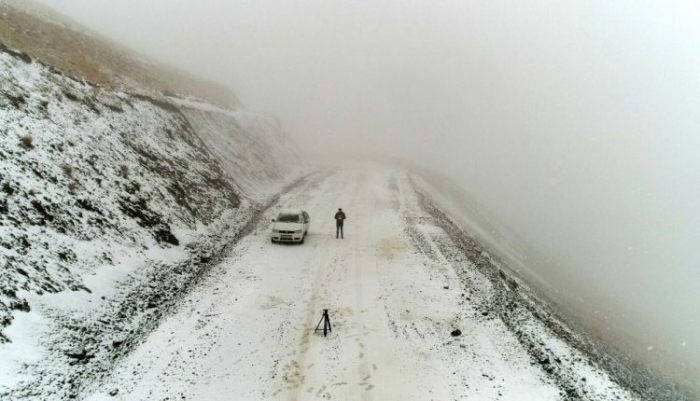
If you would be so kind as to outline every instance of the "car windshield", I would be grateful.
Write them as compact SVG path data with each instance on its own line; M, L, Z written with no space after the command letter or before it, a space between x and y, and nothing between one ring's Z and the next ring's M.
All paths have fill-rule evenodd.
M292 223L300 223L301 221L300 216L297 214L283 214L285 213L278 215L277 222Z

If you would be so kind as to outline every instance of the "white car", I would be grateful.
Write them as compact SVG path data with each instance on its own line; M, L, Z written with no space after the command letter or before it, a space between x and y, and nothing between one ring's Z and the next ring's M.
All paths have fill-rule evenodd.
M303 244L305 237L308 232L310 224L310 218L307 212L300 209L282 210L276 219L272 219L273 223L271 234L271 240L273 243L278 242L298 242Z

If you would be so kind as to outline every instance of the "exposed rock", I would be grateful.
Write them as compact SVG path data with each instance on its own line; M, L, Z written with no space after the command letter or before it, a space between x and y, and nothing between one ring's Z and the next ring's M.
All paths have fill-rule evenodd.
M64 351L64 355L68 356L70 358L80 361L86 361L90 359L94 358L94 355L88 352L86 349L82 348L75 348L70 350Z

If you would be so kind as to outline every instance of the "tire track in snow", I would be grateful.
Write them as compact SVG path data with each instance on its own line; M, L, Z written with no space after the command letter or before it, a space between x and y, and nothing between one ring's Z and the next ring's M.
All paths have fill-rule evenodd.
M338 270L341 265L341 256L336 252L332 259L329 267L317 266L313 283L310 289L312 295L307 305L302 334L298 347L298 357L288 364L296 368L292 375L294 381L285 399L292 400L298 400L305 381L308 367L308 354L312 338L318 336L314 329L320 316L320 311L325 308L329 308L332 304L327 284L332 282L339 277ZM346 172L336 177L336 190L334 199L340 199L352 205L357 194L360 180L354 180L354 188L350 189L346 188L340 192L337 187L350 180L351 175ZM337 339L338 327L337 322L332 321L335 325L335 331L330 335ZM329 198L327 196L315 196L320 199ZM324 388L319 394L327 395ZM324 194L332 193L329 187ZM348 197L353 201L348 202Z

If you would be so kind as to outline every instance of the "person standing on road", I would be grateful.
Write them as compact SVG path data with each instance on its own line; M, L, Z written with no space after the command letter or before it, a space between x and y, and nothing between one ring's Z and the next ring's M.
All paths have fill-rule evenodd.
M346 218L346 216L342 209L343 208L339 208L337 213L335 214L336 226L336 238L340 237L341 239L345 238L343 236L343 227L344 221Z

